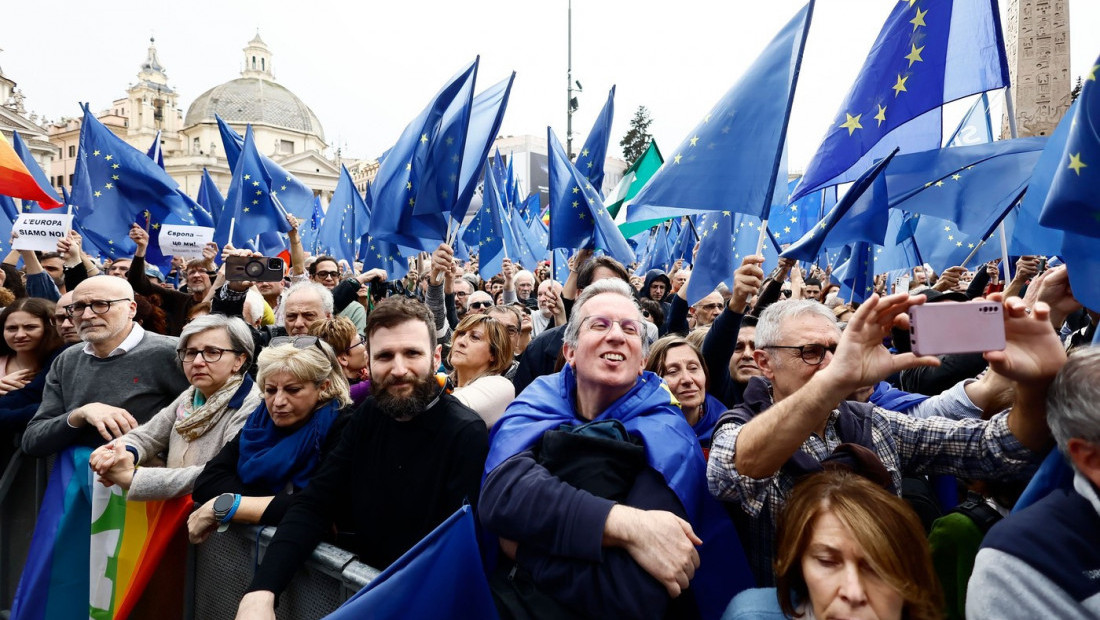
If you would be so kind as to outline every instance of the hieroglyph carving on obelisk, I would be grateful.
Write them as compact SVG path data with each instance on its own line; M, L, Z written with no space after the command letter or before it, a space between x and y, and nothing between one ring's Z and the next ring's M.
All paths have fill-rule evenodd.
M1018 137L1050 135L1070 104L1071 91L1068 0L1010 0L1005 27L1006 53L1009 64ZM1010 137L1006 114L1002 128L1004 137Z

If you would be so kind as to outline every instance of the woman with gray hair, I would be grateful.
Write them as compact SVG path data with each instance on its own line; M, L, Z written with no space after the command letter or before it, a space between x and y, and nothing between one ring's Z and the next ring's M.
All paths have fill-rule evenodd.
M260 392L247 374L253 355L253 342L250 330L241 319L214 314L197 318L184 327L177 345L178 361L191 386L146 423L94 451L88 461L106 485L116 484L128 490L127 499L140 501L169 499L189 494L208 460L236 435L249 415L261 402ZM167 455L166 463L159 460L162 453Z

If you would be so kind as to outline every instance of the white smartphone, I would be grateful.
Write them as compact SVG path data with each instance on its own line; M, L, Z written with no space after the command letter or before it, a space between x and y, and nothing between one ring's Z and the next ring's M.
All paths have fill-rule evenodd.
M918 355L936 355L983 352L1004 349L1005 343L1003 308L1000 303L982 300L964 302L946 302L927 303L909 309L911 350Z

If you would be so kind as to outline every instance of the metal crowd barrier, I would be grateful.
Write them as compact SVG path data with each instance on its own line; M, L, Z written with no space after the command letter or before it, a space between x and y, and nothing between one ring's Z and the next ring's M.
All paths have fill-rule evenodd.
M237 608L275 531L274 527L242 526L233 525L227 532L213 534L203 545L191 546L184 617L206 620L233 619ZM378 575L379 571L358 561L352 553L323 542L315 550L309 561L297 573L287 589L281 596L276 615L280 620L321 618L331 612Z

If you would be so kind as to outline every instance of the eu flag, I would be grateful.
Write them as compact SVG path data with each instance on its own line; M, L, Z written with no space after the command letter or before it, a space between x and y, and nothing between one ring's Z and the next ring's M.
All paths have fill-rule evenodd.
M147 152L147 156L159 166L163 169L165 168L163 157L163 151L161 141L161 131L158 130Z
M604 207L602 200L594 187L576 168L569 160L552 130L549 126L547 131L550 207L550 231L548 248L591 248L605 253L626 265L635 259L634 253Z
M850 245L849 259L839 267L834 275L841 287L837 296L846 301L851 302L862 303L874 292L875 260L875 246L865 241L857 241Z
M434 166L436 152L447 147L445 138L441 144L435 141L445 117L451 118L455 108L469 107L470 99L463 99L464 93L470 93L478 64L477 59L451 78L404 130L396 143L381 161L377 174L370 188L372 209L370 234L374 239L396 243L409 248L431 251L446 238L447 224L445 219L428 214L422 217L415 216L415 208L419 199L435 203L443 197L429 194L425 180L434 174L430 168ZM455 183L459 175L455 172Z
M178 190L178 184L142 152L124 142L102 124L85 105L73 189L71 197L75 218L83 229L86 241L91 241L107 258L131 257L137 248L127 234L133 223L149 227L150 236L156 237L161 225L198 225L192 213L192 202ZM146 258L147 262L166 269L171 261L160 255L158 245L151 242Z
M199 190L197 197L197 201L211 216L216 223L220 217L225 201L213 180L206 169L204 168Z
M478 245L479 271L483 274L490 276L502 272L502 262L506 255L505 232L501 214L504 208L496 173L490 169L486 171L483 189L483 198L481 207L468 226L463 239L469 246Z
M992 0L912 0L895 3L856 79L794 194L794 200L824 186L847 182L869 166L869 158L881 157L886 149L900 148L906 152L938 148L943 135L939 109L944 103L976 93L1004 87L1009 82L997 10ZM923 126L919 132L904 126L914 120Z
M786 137L787 125L813 5L812 0L781 30L748 70L672 153L671 157L628 204L627 223L711 211L733 210L767 218Z
M653 246L646 262L645 269L642 273L648 272L651 269L657 269L667 272L671 263L671 249L669 246L669 234L670 226L667 224L663 224L657 227L657 232L653 240Z
M260 164L267 178L271 180L270 188L279 199L286 211L303 220L309 217L312 204L313 191L279 165L265 155L258 154ZM234 130L222 119L216 115L230 170L235 170L244 146L244 138Z
M606 101L583 145L581 152L576 157L575 165L602 196L602 186L604 175L604 167L614 114L614 106L615 86L612 86Z
M0 252L5 254L11 250L10 243L12 227L16 218L19 214L19 211L15 204L14 199L8 196L0 195Z
M700 238L699 247L686 293L689 304L695 304L715 290L721 282L731 287L734 272L739 266L744 257L755 254L763 223L758 217L728 210L703 214L697 224ZM777 263L776 246L770 241L764 244L765 270Z
M889 218L887 203L887 190L886 179L882 173L893 158L896 150L859 177L844 196L822 221L782 253L783 257L809 261L815 260L823 248L835 248L859 241L882 244L885 237Z
M694 224L691 218L696 216L688 216L686 224L682 225L681 229L677 237L676 242L671 257L674 262L677 259L683 259L684 264L691 265L693 261L692 254L695 243L699 240L695 228Z
M341 165L341 175L335 189L326 214L316 237L317 251L330 254L336 258L347 260L350 265L356 258L355 244L360 238L367 234L370 216L363 198L359 194L346 167Z
M452 213L456 222L464 221L487 159L488 152L496 138L508 103L510 92L515 76L515 71L508 78L491 87L474 97L460 174L460 194Z
M796 179L788 182L786 199L783 205L774 205L769 220L769 227L773 234L774 239L780 246L790 244L798 240L824 218L837 202L836 187L829 187L807 195L792 202L788 199L800 180Z
M227 242L238 248L255 247L254 237L259 233L268 232L288 232L290 228L286 213L276 195L282 186L284 179L271 177L255 145L251 126L248 126L241 152L237 160L225 204L216 227L215 240L222 248ZM229 238L232 221L233 237Z
M946 143L950 147L989 143L994 142L992 124L990 117L990 107L988 93L983 92L974 102Z

